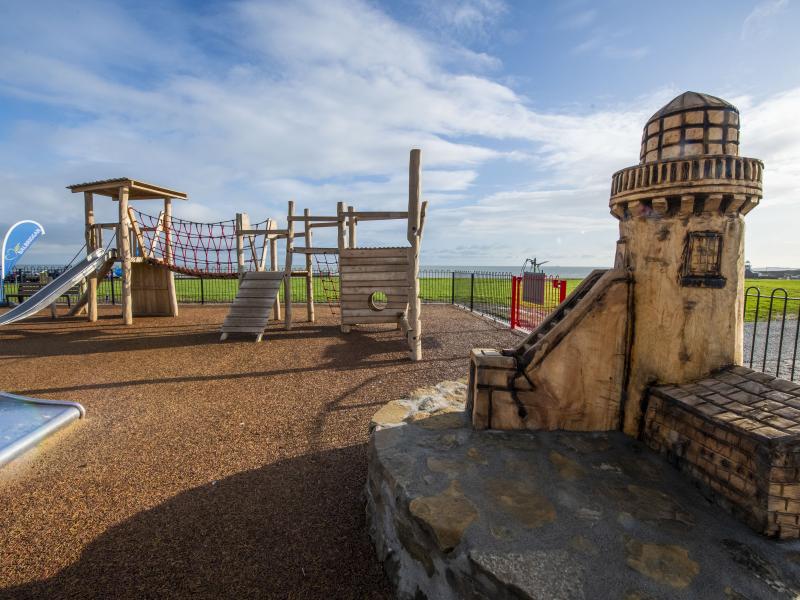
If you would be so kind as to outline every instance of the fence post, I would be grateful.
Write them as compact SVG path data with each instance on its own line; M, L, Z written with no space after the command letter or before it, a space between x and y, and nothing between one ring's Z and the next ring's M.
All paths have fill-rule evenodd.
M510 327L512 330L516 328L517 322L518 300L518 278L512 275L511 286L511 292L510 315Z
M455 271L451 272L451 304L455 304Z
M204 280L202 276L198 279L200 279L200 288L201 304L204 304Z
M470 288L470 311L472 312L474 309L474 289L475 273L473 272L471 273Z
M114 306L116 302L115 303L114 281L114 276L113 269L111 269L109 273L110 286L111 292L111 302L112 306Z

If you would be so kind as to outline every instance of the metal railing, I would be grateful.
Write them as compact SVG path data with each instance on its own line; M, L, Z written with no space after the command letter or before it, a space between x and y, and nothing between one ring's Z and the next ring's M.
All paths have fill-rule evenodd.
M545 276L541 299L536 289L526 291L524 280L511 272L422 269L420 273L420 298L426 304L451 304L491 318L515 328L531 330L562 301L566 293L565 281ZM800 297L792 297L784 287L764 291L751 285L744 294L744 365L780 377L800 381ZM232 303L238 291L238 280L176 275L176 291L180 304ZM64 267L60 265L26 265L18 268L3 281L5 297L14 300L20 284L37 281L40 273L47 272L50 278L58 276ZM112 273L98 284L98 301L114 305L119 303L122 282ZM300 303L306 300L305 281L300 277L292 279L292 301ZM313 284L315 301L322 305L328 303L322 276L315 276ZM327 282L338 288L338 278L335 274ZM66 304L67 297L58 300Z
M567 280L549 276L542 272L528 272L520 276L513 277L512 282L510 328L532 331L540 325L546 318L566 298Z
M800 366L798 366L798 346L800 342L800 297L790 297L785 288L774 288L767 296L757 286L749 286L745 292L744 305L744 364L749 367L772 375L796 381L800 380Z
M509 272L475 271L455 271L439 269L421 269L420 274L420 298L424 303L437 304L453 304L507 323L510 319L511 293L513 274ZM208 304L233 302L238 290L238 280L234 278L195 277L176 274L176 293L179 304ZM47 265L30 265L15 270L3 283L6 294L14 296L20 283L38 281L38 274L46 270L52 279L63 270L63 266ZM121 280L112 271L98 285L98 301L105 304L118 304L121 296ZM338 275L328 276L315 275L313 280L314 300L320 304L327 303L330 293L326 295L322 279L327 279L329 284L338 289ZM304 278L292 278L292 300L299 303L306 301L306 290ZM282 289L280 299L284 298Z

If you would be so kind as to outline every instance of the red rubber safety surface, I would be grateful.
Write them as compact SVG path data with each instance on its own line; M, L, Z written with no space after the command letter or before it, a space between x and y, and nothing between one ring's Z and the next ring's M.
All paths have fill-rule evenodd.
M407 347L401 333L381 325L341 334L327 307L318 306L319 323L297 323L291 332L272 324L260 345L250 335L219 342L219 328L228 306L182 307L179 318L136 318L133 327L124 327L112 307L101 307L101 320L93 325L77 317L52 321L45 316L0 329L0 389L31 396L79 401L87 408L87 416L0 471L0 598L177 598L388 598L391 593L367 535L362 492L366 477L366 445L368 421L381 405L421 386L466 375L470 348L511 346L518 339L514 334L456 308L426 304L423 308L424 360L416 364L407 360Z

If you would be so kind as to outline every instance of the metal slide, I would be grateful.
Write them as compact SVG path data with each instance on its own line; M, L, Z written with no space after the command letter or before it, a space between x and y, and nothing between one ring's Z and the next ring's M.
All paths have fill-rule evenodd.
M99 248L68 269L21 304L7 312L0 315L0 326L13 323L31 316L48 307L69 289L102 267L107 260L113 260L116 251L106 251Z
M85 410L81 404L75 402L35 399L0 391L0 467L36 445L48 436L75 420L85 416Z

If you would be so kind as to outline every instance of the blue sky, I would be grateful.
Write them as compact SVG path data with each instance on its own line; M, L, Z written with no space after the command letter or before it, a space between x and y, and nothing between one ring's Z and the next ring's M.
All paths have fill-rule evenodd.
M26 257L26 262L56 262L72 256L82 243L82 200L63 188L70 183L124 175L187 191L191 200L176 207L176 217L215 221L245 210L255 220L284 216L288 198L316 213L330 213L339 199L363 209L404 209L409 148L423 148L423 189L431 205L422 254L425 264L517 265L530 255L562 265L603 265L611 263L618 228L607 207L611 172L636 163L641 129L648 116L676 95L688 89L715 94L735 103L742 110L742 154L765 160L765 200L748 218L747 257L757 266L800 266L800 118L799 4L792 0L676 2L513 2L482 0L367 2L360 0L299 0L295 2L22 2L3 0L0 9L0 231L19 218L40 220L49 232ZM363 225L359 240L363 245L400 243L402 228L392 223ZM99 199L99 219L111 219L112 203Z

